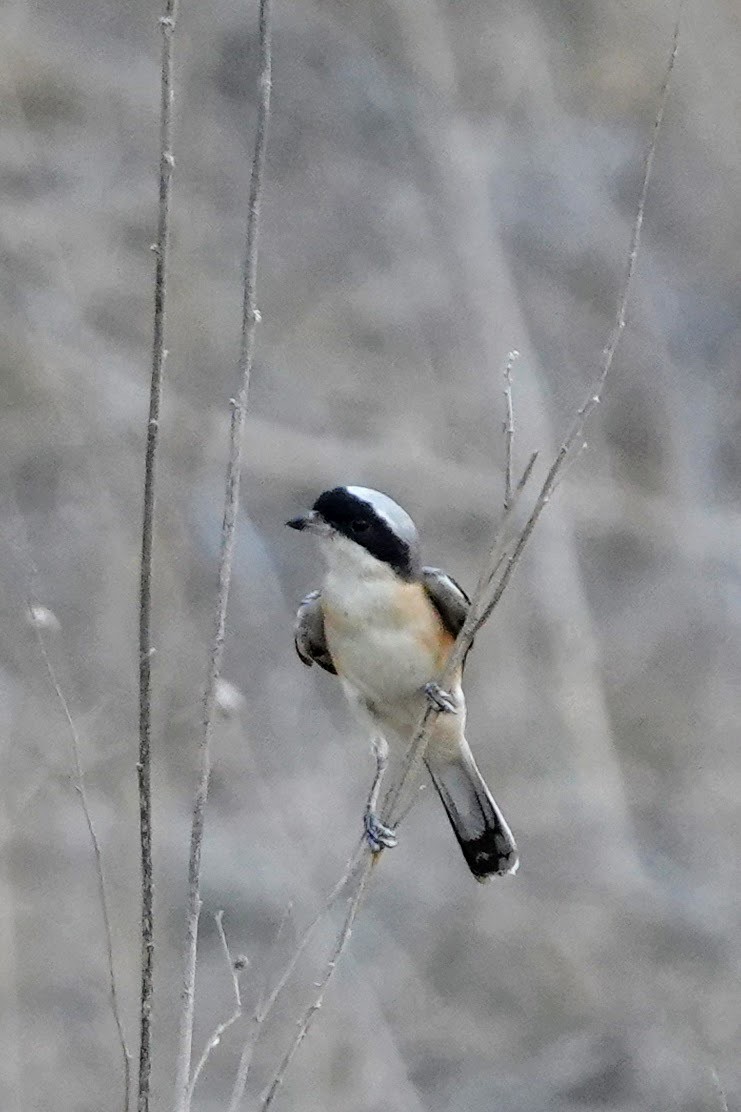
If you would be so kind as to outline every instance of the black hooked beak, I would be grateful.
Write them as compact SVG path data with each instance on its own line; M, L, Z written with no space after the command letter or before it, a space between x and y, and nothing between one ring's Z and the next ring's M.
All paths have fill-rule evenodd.
M321 517L316 511L312 511L300 515L286 522L287 526L298 531L305 530L319 534L323 534L328 531L328 527Z

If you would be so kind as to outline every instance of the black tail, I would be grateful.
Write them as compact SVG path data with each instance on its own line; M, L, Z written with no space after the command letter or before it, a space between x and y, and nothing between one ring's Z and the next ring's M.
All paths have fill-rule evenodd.
M517 849L512 833L480 773L465 740L459 752L453 759L428 753L426 763L434 784L440 796L469 868L477 880L484 881L494 875L504 875L516 872L519 862Z

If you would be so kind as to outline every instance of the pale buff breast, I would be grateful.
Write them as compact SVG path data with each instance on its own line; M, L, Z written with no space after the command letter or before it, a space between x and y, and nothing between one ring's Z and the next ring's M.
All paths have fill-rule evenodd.
M402 583L396 576L384 575L360 580L330 574L321 593L327 643L338 671L369 699L396 700L408 698L438 674L452 646L453 638L445 629L435 608L419 583Z

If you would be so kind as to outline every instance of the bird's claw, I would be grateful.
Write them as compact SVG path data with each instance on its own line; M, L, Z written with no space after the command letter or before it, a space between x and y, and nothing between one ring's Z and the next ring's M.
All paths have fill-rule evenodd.
M434 681L430 681L425 685L424 690L428 699L437 710L442 713L457 713L458 708L454 696L450 693L442 689L438 683Z
M398 841L395 831L382 823L374 810L369 809L365 811L364 820L365 834L371 850L375 854L379 853L386 848L392 848L397 845Z

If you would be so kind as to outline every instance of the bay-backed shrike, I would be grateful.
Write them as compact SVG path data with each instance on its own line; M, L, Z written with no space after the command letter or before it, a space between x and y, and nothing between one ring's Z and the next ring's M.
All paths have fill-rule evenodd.
M418 531L408 514L387 495L368 488L349 486L327 490L317 499L311 511L289 521L289 527L310 532L317 537L328 568L321 589L306 596L298 610L294 641L301 660L340 677L347 697L364 722L398 754L406 751L428 698L443 712L434 717L424 761L444 806L467 863L477 880L514 873L518 865L517 848L508 826L479 771L465 737L466 706L461 686L462 665L446 693L434 681L441 672L469 608L469 598L451 577L439 569L421 566ZM395 837L372 812L365 821L372 848L395 844Z

